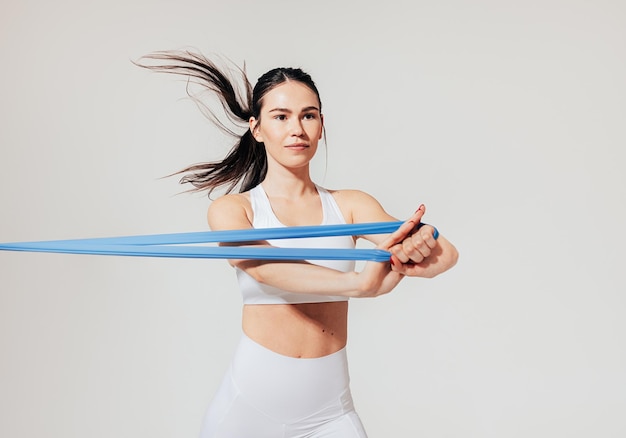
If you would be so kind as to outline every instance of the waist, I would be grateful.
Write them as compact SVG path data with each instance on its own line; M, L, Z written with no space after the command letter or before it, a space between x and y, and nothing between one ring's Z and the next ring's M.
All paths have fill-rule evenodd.
M280 355L255 342L244 334L236 350L231 366L231 375L237 389L248 403L274 420L283 423L295 423L300 433L302 428L308 429L313 425L335 418L353 409L349 386L349 376L346 349L341 349L334 353L319 358L299 359Z
M336 352L344 348L347 342L347 316L348 304L345 300L341 302L332 302L297 304L274 304L244 305L242 319L243 331L251 339L268 349L282 355L297 358L313 358L325 356Z

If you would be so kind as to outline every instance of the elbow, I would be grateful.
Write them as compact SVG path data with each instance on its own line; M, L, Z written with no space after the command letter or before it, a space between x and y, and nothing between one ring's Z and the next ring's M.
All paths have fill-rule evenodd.
M437 276L442 273L446 272L457 264L459 255L458 252L454 246L450 245L442 255L438 257L437 263L432 267L435 269L429 270L425 273L424 278L433 278Z
M450 256L449 267L448 269L453 267L457 264L459 256L458 250L454 247L450 248L452 249Z
M445 264L444 265L445 268L443 272L444 272L450 269L456 265L458 261L459 255L458 251L455 247L451 245L450 249L447 255Z
M257 282L261 284L268 285L268 280L267 275L264 275L264 269L261 269L260 270L258 266L252 268L242 269L243 271L251 277Z
M253 279L257 282L263 284L267 284L267 275L264 275L264 271L263 266L258 260L230 260L230 265L244 272Z
M458 251L453 244L446 240L442 247L442 251L441 255L443 259L442 268L443 268L442 273L450 269L456 265L458 261L459 255Z

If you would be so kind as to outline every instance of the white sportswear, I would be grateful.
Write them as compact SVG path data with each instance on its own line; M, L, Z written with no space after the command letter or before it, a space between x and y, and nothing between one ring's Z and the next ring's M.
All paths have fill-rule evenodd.
M329 355L317 358L294 358L279 354L259 344L243 334L230 366L209 408L203 424L201 438L368 438L354 407L350 390L347 357L345 348ZM297 294L258 283L244 271L237 269L237 275L243 296L244 304L285 304L345 301L345 297ZM268 198L260 185L249 191L254 215L253 224L255 228L279 227L283 226L273 212ZM354 240L349 236L319 238L270 240L271 245L284 247L354 248ZM323 209L323 224L343 224L345 221L331 193L317 186ZM354 270L354 261L316 261L313 263L344 271Z
M244 304L289 304L327 302L345 301L349 298L342 296L331 296L294 293L258 282L243 270L236 268L237 276ZM288 248L355 248L354 239L350 236L333 236L329 237L301 238L267 240L272 246ZM279 220L274 213L268 198L261 184L250 190L250 200L254 214L253 223L253 228L263 228L286 227ZM323 217L321 225L346 224L341 212L332 195L322 187L317 186L323 210ZM309 262L345 272L353 271L355 267L355 262L348 260L315 260Z

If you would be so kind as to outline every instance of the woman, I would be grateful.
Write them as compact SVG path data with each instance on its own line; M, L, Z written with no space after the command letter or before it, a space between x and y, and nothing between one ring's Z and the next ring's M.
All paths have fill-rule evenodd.
M426 208L420 206L413 216L391 235L361 236L393 254L389 263L368 262L360 272L354 272L354 262L338 261L305 262L246 260L228 260L236 272L243 295L242 337L230 367L210 407L203 426L202 437L256 438L263 437L365 437L366 433L353 407L346 358L348 297L373 297L390 292L404 276L432 277L452 267L458 258L455 248L442 235L435 239L433 227L419 225ZM195 190L208 190L209 196L215 188L226 185L226 194L212 202L208 211L208 223L212 230L394 221L374 198L362 192L353 190L326 190L311 181L309 166L324 132L324 124L319 93L310 76L299 69L277 68L261 76L253 89L241 69L245 90L241 94L228 72L202 56L187 52L159 52L145 57L142 66L158 71L185 75L218 95L229 120L245 122L249 127L223 161L192 166L180 172L186 174L180 182L192 183ZM354 248L356 238L343 236L308 239L289 239L248 243L252 245L291 247ZM211 111L210 116L222 129L227 129ZM231 193L238 185L240 193Z

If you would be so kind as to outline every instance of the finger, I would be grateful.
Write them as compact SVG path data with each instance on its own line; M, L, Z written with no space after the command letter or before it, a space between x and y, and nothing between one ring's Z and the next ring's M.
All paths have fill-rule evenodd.
M395 231L389 234L385 240L378 245L378 248L388 250L394 245L399 243L404 240L407 236L411 234L417 224L418 224L425 212L425 205L420 205L416 212Z
M437 245L437 241L435 235L435 228L431 226L425 226L421 228L420 228L419 232L421 236L422 239L427 246L432 249Z
M423 229L424 228L428 230L431 230L432 235L434 240L437 240L439 236L439 232L435 226L421 222L420 222L417 227L418 231Z
M391 262L391 267L392 271L400 274L405 275L408 271L407 264L401 263L397 262L399 261L394 261L394 257L392 255Z
M411 233L415 226L415 224L412 220L408 220L399 226L397 230L389 234L384 241L379 244L377 248L387 250L407 237Z
M404 252L403 248L403 244L397 244L392 246L389 250L394 257L394 261L401 263L407 263L410 259L408 255Z
M424 215L426 211L426 208L424 204L421 204L418 208L408 220L412 221L416 224L420 224L421 220Z
M421 244L419 247L415 248L422 258L422 260L420 260L420 262L427 258L431 254L431 250L429 246L422 240Z
M430 254L430 250L424 242L421 235L417 234L413 234L410 239L406 239L403 243L403 250L413 263L420 263L426 257Z
M432 250L436 245L436 241L434 238L432 233L428 230L423 230L425 231L419 233L420 237L421 243L418 249L425 258L431 255Z

